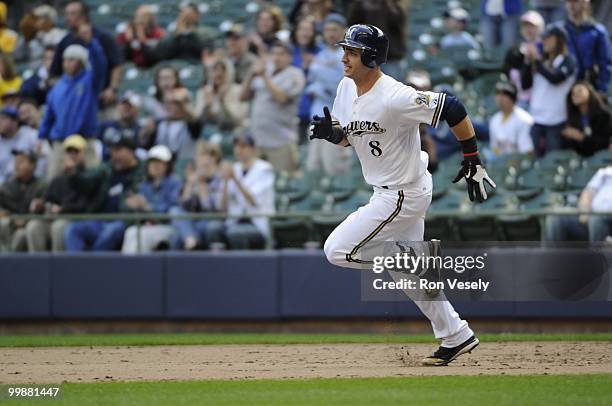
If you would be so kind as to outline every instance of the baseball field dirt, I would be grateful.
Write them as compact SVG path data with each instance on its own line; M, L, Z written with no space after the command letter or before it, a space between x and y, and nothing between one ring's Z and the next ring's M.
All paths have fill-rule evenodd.
M436 348L430 344L355 344L211 345L127 346L1 348L0 383L40 383L225 379L223 380L359 377L386 377L454 375L539 375L612 373L612 342L570 342L525 342L483 343L471 354L467 354L446 367L421 367L418 362Z

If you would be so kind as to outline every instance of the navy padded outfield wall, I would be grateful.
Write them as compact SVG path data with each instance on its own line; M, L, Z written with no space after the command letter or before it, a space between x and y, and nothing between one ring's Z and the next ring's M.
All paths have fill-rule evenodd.
M116 253L0 255L0 319L49 320L88 319L191 319L272 320L314 318L372 318L385 319L422 318L416 306L407 299L393 302L362 301L360 271L334 267L328 263L321 251L282 250L254 252L186 253L171 252L137 256L126 256ZM597 301L548 301L543 303L532 301L453 301L462 316L476 318L530 318L544 317L567 318L612 318L612 301ZM524 252L515 249L502 254L509 256L495 267L495 278L509 286L516 271L513 258L524 256Z

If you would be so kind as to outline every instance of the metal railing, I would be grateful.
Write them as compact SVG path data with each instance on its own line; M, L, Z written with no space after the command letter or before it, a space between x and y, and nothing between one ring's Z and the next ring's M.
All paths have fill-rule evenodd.
M70 214L11 214L3 218L21 221L38 220L53 221L57 220L76 221L96 220L103 221L122 221L130 223L138 227L137 238L138 253L142 251L140 228L148 221L164 222L168 223L174 220L222 220L232 218L244 218L244 215L219 212L196 213L188 212L178 214L160 213L141 213L92 213ZM545 209L508 209L444 210L435 210L427 213L426 220L449 217L454 219L503 216L508 217L514 216L538 218L541 224L541 230L545 231L543 222L546 216L552 215L565 216L592 215L597 216L612 216L612 211L606 212L581 212L577 208L567 207L558 207ZM321 220L331 220L342 221L351 211L344 212L334 211L301 211L293 212L258 213L249 217L255 218L266 217L270 219L285 220L306 220L310 225L314 222ZM273 248L273 242L269 238L267 248Z

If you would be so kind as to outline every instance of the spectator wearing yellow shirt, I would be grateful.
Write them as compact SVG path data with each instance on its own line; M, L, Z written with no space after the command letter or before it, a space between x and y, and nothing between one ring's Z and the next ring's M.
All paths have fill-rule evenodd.
M17 45L18 35L15 31L12 30L7 27L7 14L8 12L6 4L4 2L0 2L0 50L4 53L12 53Z
M5 95L12 94L16 94L20 89L22 81L21 77L18 75L12 57L9 55L0 53L0 109L4 103L2 99Z

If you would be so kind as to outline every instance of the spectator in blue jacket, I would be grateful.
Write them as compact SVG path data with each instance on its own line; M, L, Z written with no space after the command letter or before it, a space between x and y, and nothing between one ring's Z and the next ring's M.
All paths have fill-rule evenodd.
M568 37L568 45L570 53L574 58L577 64L577 80L585 80L593 85L598 92L606 99L610 78L610 62L608 32L604 26L595 22L590 15L589 0L566 0L566 6L568 17L563 23L559 23L565 30Z
M166 145L157 145L149 150L147 161L147 178L140 184L138 193L127 197L125 203L130 210L137 212L168 213L171 208L179 205L179 198L182 185L180 179L172 174L172 153ZM124 237L122 252L126 254L132 254L144 252L150 252L164 245L168 248L173 234L173 227L168 223L151 220L142 225L134 225L127 228Z
M298 21L294 29L291 34L291 40L293 47L293 58L292 65L302 69L306 77L315 56L320 52L321 48L317 42L316 37L315 19L311 16L306 16ZM298 107L298 116L300 120L299 135L299 141L302 145L307 139L306 133L310 123L311 113L312 96L305 92L300 99Z
M341 14L331 13L325 17L323 27L323 34L325 46L314 58L310 66L305 94L312 96L312 104L309 113L309 118L322 111L324 106L332 106L337 88L344 75L343 65L341 60L343 53L342 48L335 45L343 38L347 23L345 18ZM311 171L322 170L327 174L332 176L348 172L351 164L351 152L349 148L342 147L320 140L313 140L308 143L308 155L306 163L307 169Z
M492 52L496 47L504 51L518 43L519 39L519 19L522 7L521 0L481 0L481 10L480 31L483 38L483 44L486 52Z
M107 33L91 25L88 5L82 0L69 0L66 4L64 11L64 22L69 32L60 42L57 46L53 61L50 70L51 77L57 77L61 76L65 69L62 62L64 50L68 47L74 44L86 45L89 41L83 38L81 34L82 30L87 27L91 30L92 36L96 38L102 49L107 63L100 72L102 83L102 90L99 95L103 106L108 106L115 102L118 87L122 77L122 64L121 56L118 45L113 37Z
M64 74L58 81L47 95L47 108L39 132L39 139L48 140L51 145L47 174L50 179L60 172L63 158L63 152L62 141L71 135L78 134L88 139L88 149L86 155L86 164L90 167L96 165L99 160L96 155L95 148L97 129L98 97L104 84L103 72L106 66L106 60L98 40L93 35L91 26L84 26L80 32L81 37L88 47L76 44L71 45L65 49L63 57Z

